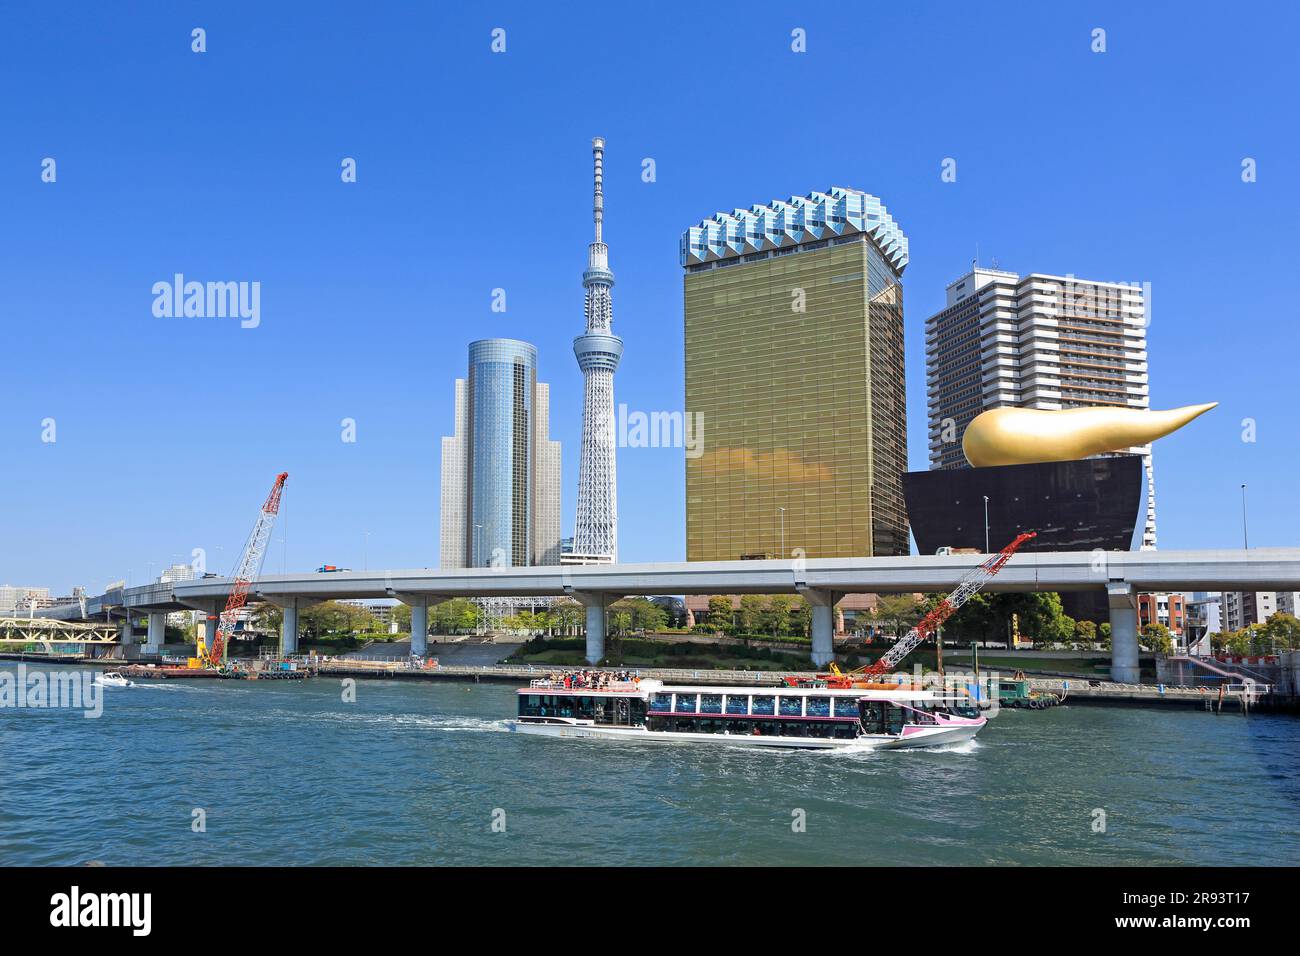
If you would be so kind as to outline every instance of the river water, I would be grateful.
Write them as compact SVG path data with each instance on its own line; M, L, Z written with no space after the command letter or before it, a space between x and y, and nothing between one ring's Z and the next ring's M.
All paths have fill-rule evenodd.
M1069 705L1046 711L1002 711L971 744L940 751L845 754L753 751L729 747L551 739L511 734L504 723L514 708L513 687L445 682L359 681L354 702L345 702L339 680L319 679L300 683L172 681L104 691L103 716L88 720L75 710L0 709L0 864L391 864L723 864L1294 864L1300 861L1300 719Z

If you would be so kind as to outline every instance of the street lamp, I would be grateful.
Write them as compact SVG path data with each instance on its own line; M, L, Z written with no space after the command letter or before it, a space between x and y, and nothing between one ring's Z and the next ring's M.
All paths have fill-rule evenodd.
M780 533L781 555L783 559L786 553L785 548L784 521L784 517L786 510L784 507L777 507L780 514Z
M1246 492L1247 484L1241 484L1242 512L1243 548L1248 550Z
M983 496L984 504L984 524L986 544L985 550L985 554L990 553L989 532L989 521L988 514L989 496Z

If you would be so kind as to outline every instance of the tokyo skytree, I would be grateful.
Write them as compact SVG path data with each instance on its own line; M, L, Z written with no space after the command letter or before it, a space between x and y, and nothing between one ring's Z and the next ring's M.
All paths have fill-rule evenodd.
M608 246L602 241L603 197L602 193L604 139L594 137L594 241L590 244L588 267L584 273L586 333L574 339L574 351L585 380L583 423L573 554L568 556L573 563L615 563L617 552L617 513L613 377L623 352L623 341L612 333L611 291L615 278L608 265Z

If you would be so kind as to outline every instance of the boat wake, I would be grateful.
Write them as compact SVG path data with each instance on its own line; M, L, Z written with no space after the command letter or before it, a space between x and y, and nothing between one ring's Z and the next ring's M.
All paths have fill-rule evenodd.
M972 738L964 741L927 747L895 748L884 748L867 745L852 745L844 747L815 751L819 755L837 759L861 760L866 759L877 759L899 755L972 754L981 749L978 741Z
M432 715L408 713L402 714L385 714L330 711L312 715L315 720L353 725L361 725L436 731L441 732L509 732L506 720L492 720L456 715Z
M973 754L982 748L977 739L973 739L947 744L943 744L928 748L911 751L918 753L927 751L931 753L960 754Z

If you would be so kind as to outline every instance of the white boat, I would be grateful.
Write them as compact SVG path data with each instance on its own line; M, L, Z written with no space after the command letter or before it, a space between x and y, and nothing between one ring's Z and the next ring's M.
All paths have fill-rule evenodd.
M135 684L119 672L115 671L110 671L99 674L99 681L103 686L120 687L130 687Z
M987 722L968 698L933 690L888 687L839 689L823 685L766 687L670 686L653 679L613 681L598 677L593 681L569 678L537 680L518 691L518 716L508 724L513 732L558 737L602 738L654 742L693 742L800 749L914 749L961 742L972 739Z

